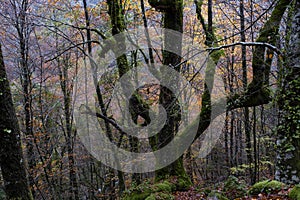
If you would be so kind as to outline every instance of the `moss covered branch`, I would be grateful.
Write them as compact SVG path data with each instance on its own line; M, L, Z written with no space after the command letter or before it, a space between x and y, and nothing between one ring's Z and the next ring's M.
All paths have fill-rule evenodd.
M257 45L254 50L252 59L253 79L251 83L248 86L245 92L241 94L237 94L230 98L228 107L231 109L243 107L255 106L265 104L271 102L270 92L268 88L269 86L269 77L272 60L274 56L274 49L270 49L263 45ZM256 40L256 42L261 43L267 43L275 47L278 39L278 33L280 24L282 17L291 1L292 0L279 0L274 9L271 16L260 31L259 36Z

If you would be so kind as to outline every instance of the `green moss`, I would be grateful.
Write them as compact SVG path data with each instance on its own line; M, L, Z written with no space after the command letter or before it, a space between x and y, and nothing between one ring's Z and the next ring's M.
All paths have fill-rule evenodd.
M155 182L160 182L164 180L168 180L167 182L171 183L172 187L173 187L172 190L185 190L189 189L192 184L192 183L184 168L183 163L182 157L180 157L170 166L163 168L157 171L157 175L155 179ZM173 168L172 169L172 170L169 169Z
M233 176L229 176L227 180L226 180L224 185L223 192L225 195L230 197L231 198L235 199L240 197L245 196L246 192L246 184L239 182L238 178Z
M300 127L299 123L300 119L300 104L299 106L300 98L298 92L300 88L300 69L296 67L288 67L289 63L287 62L284 69L282 69L281 76L279 92L277 96L277 101L280 113L279 118L279 123L276 130L277 138L277 150L278 154L277 165L277 177L283 181L290 184L299 184L300 170L300 164L299 159L300 153L299 149L300 145L299 141L300 135Z
M146 200L156 200L155 195L156 194L152 194L145 199Z
M156 199L167 200L172 200L176 198L171 194L165 193L164 193L158 193L156 197Z
M272 180L267 180L256 183L252 186L249 191L249 194L255 195L261 193L270 193L274 191L280 190L281 188L285 186L285 184L278 181Z
M172 195L167 193L163 193L159 192L159 193L152 194L145 199L146 200L172 200L176 198Z
M152 193L148 192L142 193L136 192L132 192L134 193L128 193L121 199L126 200L143 200L147 198Z
M183 190L188 189L191 185L191 181L188 179L180 178L178 181L177 185L177 189L179 190Z
M288 196L293 200L300 200L300 185L297 185L293 187L291 191L290 191Z
M167 181L164 181L164 182L156 184L153 186L153 191L155 192L164 191L168 192L172 192L172 184Z
M163 181L163 182L152 185L148 183L143 183L126 191L125 191L124 195L122 199L125 200L142 200L146 199L148 200L157 199L161 199L165 200L174 199L173 194L172 196L172 191L176 189L175 185L167 181Z
M151 189L151 185L147 182L145 182L135 187L130 188L129 190L125 191L122 199L125 200L143 200L147 198L152 192Z
M227 105L228 109L231 109L245 107L249 107L256 106L269 103L272 99L271 98L271 93L269 89L258 85L256 85L252 82L253 83L250 83L247 89L247 91L241 94L235 94L228 98L227 101Z
M172 200L176 198L173 196L173 195L161 192L157 192L159 193L152 194L145 199L146 200L157 200L155 199L164 200Z
M175 183L176 187L176 190L185 190L191 187L192 183L189 176L187 174L183 165L183 157L180 157L176 162L174 167L175 173L173 174L176 178L177 176L177 181Z
M280 0L276 5L271 15L271 16L260 31L259 36L256 41L257 42L266 42L273 45L276 45L276 41L278 40L278 33L280 22L285 11L290 2L290 0ZM259 87L261 87L264 85L269 85L269 76L270 68L272 61L273 60L269 58L273 56L273 52L269 52L271 53L265 58L265 47L261 46L256 46L253 55L252 63L253 73L253 80L252 82Z
M224 50L218 50L216 51L215 51L212 53L210 55L215 65L217 65L220 58L225 55Z

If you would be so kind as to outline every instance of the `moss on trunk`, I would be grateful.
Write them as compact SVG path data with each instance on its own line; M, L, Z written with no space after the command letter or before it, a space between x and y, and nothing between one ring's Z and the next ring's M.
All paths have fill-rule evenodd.
M174 69L180 73L181 66L177 64L181 63L182 36L179 34L172 37L168 34L169 29L182 33L183 29L183 0L165 0L161 1L155 0L150 0L149 2L151 6L160 11L164 12L164 21L163 26L165 29L164 40L163 61L164 66L174 66ZM163 128L161 132L155 137L151 139L151 144L153 149L161 148L169 143L174 137L176 133L179 126L180 120L180 114L181 110L177 100L173 93L169 89L162 86L160 96L160 102L166 109L168 119L166 124ZM190 187L192 183L185 170L183 164L183 159L181 156L180 158L168 166L163 168L156 171L156 182L167 179L170 177L176 177L177 181L176 184L176 188L181 190L186 189ZM175 49L176 53L165 50Z
M236 94L228 98L228 109L233 109L237 108L246 107L256 106L269 103L271 99L269 88L269 81L270 69L274 54L272 50L268 49L264 46L256 46L253 55L252 59L253 79L249 85L244 93L240 94ZM275 46L278 39L278 33L280 24L282 17L291 1L289 0L280 0L276 5L271 15L271 16L260 31L259 36L256 40L256 42L263 42L268 43Z
M286 183L299 183L300 179L300 122L300 98L299 94L300 88L300 59L299 57L300 51L299 47L300 43L300 23L299 19L300 15L300 2L296 0L296 5L293 19L290 39L288 47L288 54L286 58L285 67L281 69L281 73L282 77L279 85L281 86L277 100L279 107L279 124L277 128L277 150L276 179Z
M255 88L261 88L269 85L269 77L270 69L274 52L269 49L265 55L266 47L262 46L256 46L253 55L252 63L253 73L253 80L249 86L249 90L253 90ZM291 1L289 0L280 0L276 5L271 15L271 16L260 31L259 37L256 40L256 42L265 42L270 44L275 45L278 40L278 35L279 27L282 17Z

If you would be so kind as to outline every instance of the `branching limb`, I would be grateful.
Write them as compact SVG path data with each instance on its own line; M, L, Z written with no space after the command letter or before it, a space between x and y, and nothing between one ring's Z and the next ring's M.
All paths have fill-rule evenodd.
M207 48L206 50L210 52L211 52L234 46L240 45L245 46L259 46L266 47L270 49L278 54L282 54L282 52L275 46L269 43L265 42L235 42L237 43L233 43L229 44L216 47Z

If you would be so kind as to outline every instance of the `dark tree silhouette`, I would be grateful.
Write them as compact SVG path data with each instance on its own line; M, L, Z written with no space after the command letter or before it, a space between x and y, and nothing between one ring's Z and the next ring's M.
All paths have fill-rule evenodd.
M8 199L22 199L27 200L32 199L29 189L26 174L21 146L20 129L19 131L18 121L16 116L14 107L9 83L7 77L4 63L2 54L1 45L0 46L0 111L0 164L3 176L6 195L7 195Z

